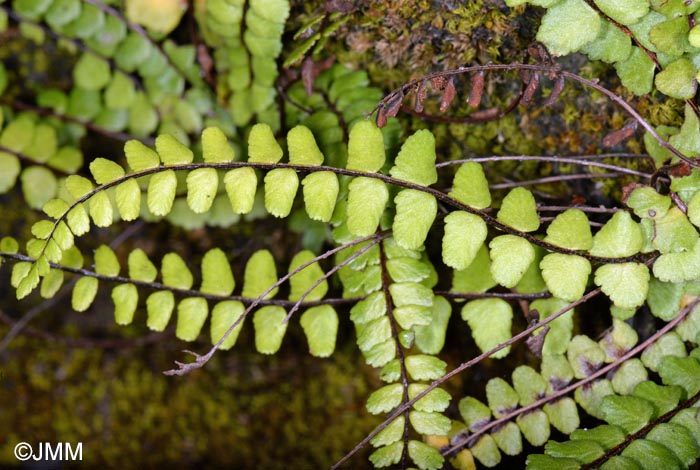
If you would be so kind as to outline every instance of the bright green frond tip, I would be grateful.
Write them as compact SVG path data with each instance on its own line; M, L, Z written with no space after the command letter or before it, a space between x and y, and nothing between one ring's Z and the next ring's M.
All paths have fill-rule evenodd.
M371 172L376 172L384 165L385 159L385 153L383 135L381 130L376 126L374 122L366 120L360 120L352 128L349 135L347 169Z
M569 209L560 214L552 221L547 230L547 235L544 241L560 247L575 250L589 250L592 246L593 240L588 219L583 211L579 209Z
M235 158L235 154L233 149L228 142L226 135L218 127L208 127L203 130L202 135L202 151L204 161L208 163L224 163L233 161Z
M260 123L254 125L249 133L248 142L248 149L249 161L255 163L276 163L280 161L283 155L282 149L276 140L270 125Z
M504 198L500 209L497 215L497 219L504 224L524 232L531 232L537 230L540 224L534 197L531 192L521 187L517 187L510 191Z
M424 186L428 186L437 182L437 171L435 165L436 158L435 143L435 139L432 133L428 130L423 129L418 131L406 139L399 152L395 160L395 165L391 168L390 173L392 177Z
M318 146L312 133L307 127L299 125L290 130L287 135L287 143L289 155L289 160L291 164L316 166L323 164L324 157Z
M491 205L491 197L488 183L481 165L475 162L467 162L460 166L454 178L453 187L448 195L462 203L470 207L477 209L483 209Z

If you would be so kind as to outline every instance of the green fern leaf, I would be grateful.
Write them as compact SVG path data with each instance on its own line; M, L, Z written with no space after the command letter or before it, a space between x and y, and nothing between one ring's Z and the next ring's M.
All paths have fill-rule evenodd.
M96 296L98 288L98 281L96 278L88 277L81 277L76 283L73 289L71 303L73 309L77 312L84 312L91 306Z
M142 249L138 248L130 252L128 258L128 267L129 277L134 280L146 282L153 282L156 278L158 272L156 267L149 259L145 252Z
M287 328L287 323L283 322L287 315L284 308L277 306L265 306L256 311L253 320L255 332L255 342L256 350L263 354L273 354L278 351Z
M152 214L158 216L166 216L172 209L176 193L177 183L177 178L173 170L168 170L163 172L152 175L149 184L147 194L147 205Z
M423 186L428 186L437 182L437 171L435 165L436 156L435 149L435 139L432 133L428 130L423 129L418 131L406 139L401 148L395 160L395 164L390 171L391 176L397 179L408 181Z
M147 324L148 328L154 331L164 331L170 319L175 306L175 299L173 293L169 291L158 291L151 294L146 300L147 314Z
M0 194L4 193L14 186L17 178L21 170L21 165L19 159L14 155L4 152L0 152Z
M335 348L339 321L337 313L333 307L329 305L320 305L309 309L301 316L300 322L308 341L310 353L316 357L329 357L334 352Z
M348 145L348 158L346 168L350 170L355 170L369 172L375 172L383 167L385 160L385 153L383 135L381 131L372 121L363 120L357 122L350 131Z
M528 241L519 237L512 235L502 235L493 239L489 244L491 260L490 272L494 279L501 285L509 288L514 287L518 283L525 273L535 256L535 251Z
M366 323L386 315L386 303L384 295L382 292L374 292L354 305L350 311L350 319L355 323Z
M683 426L673 423L662 423L654 427L647 435L646 438L651 441L656 442L671 450L682 464L684 468L690 467L697 459L700 454L700 446L695 440L689 430Z
M164 165L179 165L191 163L194 158L194 154L189 148L185 146L173 136L169 134L162 134L157 137L155 142L156 150L160 159Z
M187 185L187 203L193 212L200 214L209 211L214 201L217 192L219 179L217 171L212 168L200 168L192 171L188 174L186 179Z
M393 229L394 238L399 246L406 249L413 250L419 249L423 244L432 225L437 213L437 203L434 196L412 189L404 189L398 193L394 200L396 207L396 213L392 227Z
M265 206L267 211L274 216L282 218L289 216L299 184L299 179L294 169L286 168L276 168L267 173L264 179L265 185Z
M199 297L190 297L184 299L179 303L177 308L178 312L176 331L176 337L184 341L194 341L200 333L208 314L208 307L206 299Z
M202 275L202 284L200 290L203 293L221 296L230 296L235 287L235 281L228 260L224 251L218 248L215 248L210 250L203 256L201 269Z
M527 458L526 466L527 470L579 470L581 467L581 463L575 459L567 458L559 458L544 454L530 454Z
M42 298L47 299L53 298L63 285L64 277L63 271L58 269L51 269L47 275L41 280L40 294Z
M643 238L641 230L638 224L633 221L629 213L625 211L618 211L612 217L596 234L593 239L593 245L590 251L591 256L612 257L622 257L631 256L637 253L642 248Z
M442 257L445 264L457 270L464 270L473 262L487 235L487 227L485 222L478 216L462 211L457 211L451 213L444 218L445 224L444 235L442 245Z
M307 127L299 125L291 129L287 135L287 142L289 154L289 160L291 164L317 166L322 164L324 160L324 156L318 147L312 133Z
M153 150L146 146L138 140L130 140L125 143L124 150L128 165L134 172L138 172L159 166L160 160L158 154Z
M529 443L534 446L542 446L550 439L550 424L547 414L541 410L535 410L529 413L521 415L516 418L516 423L522 434Z
M442 349L444 345L448 324L451 313L451 305L444 297L436 296L433 301L433 305L431 314L432 318L428 325L416 325L413 329L415 332L415 346L422 352L426 354L438 354Z
M426 412L442 412L446 410L449 405L451 398L449 393L440 388L435 388L414 404L413 407L416 410ZM412 399L427 388L428 384L418 384L414 383L409 385L408 391L410 400Z
M348 231L356 237L363 237L368 236L374 233L384 212L389 196L388 190L384 182L372 178L364 177L357 177L352 180L349 185L349 192L346 211Z
M409 414L409 420L412 426L419 434L428 435L437 435L444 436L449 432L451 425L451 420L440 413L435 412L411 411Z
M433 356L419 354L415 355L406 356L405 362L406 368L411 378L418 381L423 380L435 380L445 375L446 371L446 363L438 358Z
M113 208L107 193L103 191L94 194L88 202L89 213L93 220L94 224L98 227L107 227L111 225L113 221Z
M226 173L224 177L224 184L234 213L239 214L247 214L252 210L254 202L257 185L257 177L254 169L246 167L231 170Z
M248 139L248 148L249 162L256 163L268 163L273 164L279 162L283 155L283 151L277 142L269 125L265 124L255 124L250 131Z
M547 284L547 287L554 296L570 302L577 300L583 296L591 270L590 262L586 259L579 256L553 253L544 257L540 263L540 267L542 271L542 276Z
M289 279L290 287L289 300L300 300L305 293L318 281L322 278L324 274L317 261L298 272ZM289 272L292 272L302 265L312 260L315 256L310 250L305 250L296 254L292 260L289 267ZM308 301L314 301L322 299L328 290L328 283L324 279L320 284L315 287L309 292L305 298Z
M554 428L565 434L568 434L578 428L580 424L578 409L575 401L568 397L556 402L546 404L543 409L547 415L550 423Z
M92 191L93 187L92 183L88 179L78 175L71 175L66 178L65 182L65 186L68 191L76 200L81 198L87 194ZM96 161L101 159L97 159Z
M70 210L66 217L66 221L71 230L76 236L80 236L88 232L90 227L90 220L87 212L83 204L78 204Z
M135 220L139 217L141 206L141 189L138 183L135 179L129 179L118 185L115 189L115 202L121 217L124 221L131 221Z
M466 205L476 209L483 209L491 205L491 197L488 184L482 166L475 162L467 162L460 166L455 176L452 189L448 195L453 198Z
M403 435L404 429L405 419L403 416L399 416L387 426L378 433L370 442L375 447L387 446L400 440Z
M366 402L366 409L372 414L379 414L389 412L400 405L403 397L403 388L401 384L398 383L387 385L371 393Z
M547 234L545 241L554 245L573 250L588 250L592 247L593 241L588 219L583 211L579 209L568 209L560 214L552 221L547 230Z
M31 166L22 172L20 178L22 185L22 191L28 206L34 209L39 209L43 207L46 202L55 197L58 187L56 178L52 172L47 168L36 166Z
M577 440L573 441L561 442L551 441L545 445L545 450L546 454L559 458L571 458L583 463L591 462L605 454L605 449L597 442L590 440Z
M665 282L676 282L691 281L700 278L700 241L698 241L691 251L663 254L656 259L653 266L653 274L659 280Z
M496 467L501 461L501 454L495 440L492 435L488 434L481 437L470 449L476 459L485 466L490 467Z
M531 192L521 187L516 187L507 194L503 200L499 211L497 215L497 219L504 224L524 232L532 232L539 228L540 223L536 208L536 203L534 197Z
M118 276L121 268L115 253L106 245L101 245L96 249L94 256L95 270L97 274L113 277Z
M500 449L504 454L513 456L521 454L523 449L522 436L519 427L513 422L508 422L504 427L492 433L494 440Z
M378 319L365 323L355 324L356 330L357 342L359 349L363 352L369 351L374 347L388 340L391 336L391 327L388 317L385 316Z
M234 322L238 320L243 314L245 310L245 306L239 301L224 301L216 304L212 310L211 325L211 340L213 345L219 341ZM234 346L241 331L243 326L243 320L232 330L230 335L224 340L219 349L227 350Z
M623 450L621 456L629 458L635 461L642 468L662 468L666 469L681 468L680 463L675 455L670 449L663 445L647 439L638 439L631 442L629 446Z
M115 309L114 313L115 317L115 322L119 325L127 325L131 323L138 303L138 292L136 287L132 284L121 284L113 288L111 296L114 303Z
M322 222L327 222L331 220L335 207L339 191L339 185L338 178L333 172L327 171L322 171L309 174L302 181L304 202L307 213L312 220L318 220Z
M204 163L225 163L235 161L235 154L233 149L228 142L226 135L217 127L208 127L203 130L201 138L202 140L202 150ZM218 2L220 5L224 2Z
M123 168L113 161L102 158L97 158L90 163L90 170L96 182L101 185L109 183L124 176L125 172Z
M401 440L387 446L381 447L376 450L369 456L369 460L371 461L375 468L382 468L397 464L401 458L403 451L404 445Z
M258 297L270 287L278 280L277 272L274 259L271 253L267 250L258 250L251 256L246 265L244 276L244 283L242 293L243 297L253 299ZM263 298L267 299L273 298L277 292L278 288L276 287Z
M163 284L169 287L186 290L191 289L194 281L193 276L183 259L177 253L169 253L163 256L161 270L162 274Z
M648 269L645 265L638 263L622 263L620 264L610 264L599 267L596 271L594 281L613 302L617 307L625 309L632 309L641 306L647 297L649 279L650 277Z

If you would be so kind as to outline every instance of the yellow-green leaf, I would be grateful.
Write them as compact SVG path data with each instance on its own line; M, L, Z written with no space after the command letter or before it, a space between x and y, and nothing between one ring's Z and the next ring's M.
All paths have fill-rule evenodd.
M239 214L245 214L250 212L253 207L257 185L257 177L254 169L247 167L230 170L224 175L224 184L234 213Z
M445 264L457 270L464 270L472 263L479 249L483 244L487 235L487 227L485 222L478 216L462 211L457 211L451 213L444 218L445 225L442 246L442 259Z
M176 193L177 183L177 178L173 170L168 170L164 172L152 175L150 179L147 194L147 205L152 214L159 216L165 216L171 211Z
M347 216L347 224L349 232L358 237L364 237L373 234L376 230L384 210L389 197L389 193L387 187L382 181L367 177L357 177L350 182L348 199L346 212Z
M299 184L299 179L295 171L289 168L278 168L272 170L267 173L264 179L265 187L265 206L268 212L276 217L286 217L290 213Z
M217 170L210 168L200 168L192 171L188 174L186 179L187 185L187 203L194 213L203 213L209 210L215 198L218 187L218 175Z
M210 334L212 344L218 342L233 324L236 321L242 316L245 310L245 307L240 301L229 301L218 302L212 310ZM232 331L226 339L222 343L219 349L223 350L227 350L234 346L243 326L242 320Z
M160 161L157 153L152 149L146 146L141 142L137 140L128 140L124 147L125 154L130 168L135 172L137 172L159 166Z
M203 158L206 163L224 163L233 161L235 158L235 154L233 149L228 142L226 135L218 127L206 127L202 133L202 146Z
M531 192L524 188L520 187L516 187L505 196L502 202L501 207L497 215L497 219L504 224L521 231L526 232L531 232L537 230L540 224L534 197Z
M323 154L318 147L312 132L306 126L298 125L290 130L287 135L287 143L289 155L289 160L291 164L317 166L322 164L324 159Z
M115 189L115 203L122 219L126 221L131 221L136 219L139 217L141 206L141 189L138 183L135 179L129 179L118 185Z
M320 357L328 357L334 352L335 348L339 320L335 309L329 305L320 305L309 309L301 316L300 323L307 338L310 352L313 356Z
M617 307L624 309L633 309L642 305L646 298L648 291L648 285L650 277L648 269L644 264L637 263L605 264L596 270L595 277L595 282Z
M324 222L330 221L334 211L339 191L339 185L338 178L333 172L327 171L322 171L309 174L302 181L304 202L307 213L312 220L318 220Z
M115 309L114 315L116 324L121 325L127 325L131 323L138 303L138 292L136 286L132 284L122 284L115 287L112 291L111 297L114 303Z
M424 129L416 132L412 135L408 137L402 146L395 160L395 164L390 171L391 176L398 179L411 182L423 186L428 186L437 182L437 171L435 165L436 156L435 147L435 139L433 135L429 130Z
M519 237L512 235L502 235L493 239L489 244L491 260L490 272L496 282L505 287L509 288L514 287L518 283L525 273L535 256L535 251L528 241Z
M284 322L286 315L284 308L277 306L264 306L255 312L253 320L255 332L255 340L256 350L263 354L273 354L278 351L287 328L287 323Z
M97 274L113 277L118 276L121 268L115 253L108 245L100 245L95 251L94 256L95 270Z
M642 232L638 224L633 220L628 212L624 211L618 211L612 217L593 237L593 245L590 251L591 256L610 257L625 257L634 255L642 248L643 242Z
M158 273L157 269L142 249L137 248L129 253L128 260L128 267L129 277L134 280L146 282L153 282L155 279Z
M173 136L169 134L162 134L157 137L155 142L156 150L161 160L164 165L179 165L191 163L193 161L194 155L192 151Z
M588 219L584 212L579 209L572 208L567 210L560 214L552 221L547 229L547 235L544 241L560 247L575 250L589 250L592 246L593 240Z
M253 126L249 134L248 141L248 150L249 162L258 163L276 163L280 161L284 153L275 138L271 128L268 124L258 123Z
M199 297L184 298L177 306L178 314L176 332L177 338L186 341L192 341L196 340L201 330L208 315L208 307L206 299Z
M204 256L202 260L202 284L200 290L203 293L224 296L230 296L235 287L235 282L228 259L224 251L218 248L215 248L208 251Z
M258 250L251 256L246 265L244 276L244 282L242 296L247 298L254 299L258 297L270 287L278 280L277 272L274 259L271 253L267 250ZM278 289L277 286L270 292L263 298L268 299L274 297Z
M175 253L169 253L163 256L161 270L162 272L163 284L170 287L187 290L191 288L194 281L193 276L183 259Z
M406 249L415 250L420 248L425 240L437 213L437 203L434 196L414 189L404 189L398 193L394 200L396 208L396 213L392 227L395 240L399 246Z
M73 310L80 312L84 312L90 307L94 300L97 293L98 285L98 279L91 277L81 277L76 283L73 289L71 303Z
M366 120L359 120L352 128L349 135L347 169L371 172L376 172L384 165L385 159L385 153L383 135L381 131L372 121Z
M467 322L472 331L472 335L477 345L482 352L488 351L510 339L511 337L512 318L513 314L510 304L502 299L496 298L490 298L488 299L480 299L471 301L465 304L461 312L462 319ZM507 347L492 354L490 357L495 358L502 358L508 355L511 347Z
M158 291L151 294L146 300L147 316L147 324L148 328L154 331L164 331L170 319L175 306L175 301L173 293L169 291Z
M88 207L89 213L92 218L95 225L99 227L107 227L111 225L113 221L114 210L107 194L105 191L101 191L94 194L88 201Z
M542 276L550 292L556 297L572 302L581 298L585 292L585 290L591 270L590 262L581 256L552 253L545 256L540 263L540 268L542 271Z

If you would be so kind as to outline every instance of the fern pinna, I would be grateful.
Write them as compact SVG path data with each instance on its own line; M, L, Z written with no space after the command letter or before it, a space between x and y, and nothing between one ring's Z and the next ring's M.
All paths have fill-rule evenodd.
M540 237L541 217L531 192L521 187L510 190L495 209L482 165L472 162L459 163L448 191L431 187L438 181L434 136L426 130L418 131L405 140L393 162L387 162L382 130L362 119L350 129L345 168L323 165L324 157L308 127L296 126L287 133L286 153L266 124L255 124L247 136L247 161L242 161L219 128L208 128L203 131L201 160L170 134L157 137L154 150L135 140L124 145L127 168L100 157L89 164L93 180L74 174L65 179L64 197L47 202L43 211L51 218L34 224L26 254L3 254L16 261L11 278L20 299L41 285L41 293L48 298L60 288L65 272L79 275L71 296L74 310L88 310L101 286L110 286L116 323L130 324L144 292L148 328L162 331L176 311L176 335L187 342L197 338L208 319L212 350L166 373L178 375L205 364L215 350L232 348L249 314L259 352L272 355L280 348L288 322L297 312L312 354L323 358L333 353L339 321L336 305L351 304L350 319L355 325L358 347L387 384L368 397L367 408L372 414L390 413L390 418L368 441L377 448L370 458L378 468L410 458L420 468L441 468L446 455L464 469L475 458L488 467L498 464L501 452L514 456L522 451L522 437L537 446L548 442L550 425L567 434L579 428L578 404L589 414L608 420L623 437L607 445L597 444L592 461L625 443L624 433L661 427L652 413L640 427L627 428L612 417L647 382L649 368L677 387L678 400L698 394L698 384L681 379L699 365L694 353L687 355L683 341L698 342L697 293L698 235L691 216L675 207L671 198L646 185L633 188L626 201L632 212L619 210L593 235L585 212L574 207L557 214ZM306 250L295 254L285 276L278 277L275 260L268 250L257 251L246 262L242 288L238 292L228 256L216 247L201 258L198 288L188 262L171 252L155 264L138 248L128 255L126 276L114 251L102 245L93 253L94 270L86 269L83 254L75 247L75 238L116 221L136 220L146 211L164 217L172 210L179 191L185 191L187 205L195 214L210 211L218 197L227 199L234 214L253 211L260 182L265 210L275 217L288 217L296 203L302 204L309 218L331 224L336 247L318 256ZM439 386L448 376L446 363L439 358L454 302L465 301L460 311L484 357L505 357L514 341L531 333L544 338L533 350L542 357L541 373L525 365L514 371L513 384L494 378L486 386L488 406L469 396L458 402L462 423L444 415L452 397ZM612 300L613 330L597 343L585 336L572 336L574 306L602 292ZM646 302L656 316L672 323L652 337L660 341L646 349L641 361L632 358L617 369L605 367L636 348L638 336L624 321ZM507 296L492 290L498 286L513 290L515 299L546 293L529 305L536 322L527 330L511 339L513 308ZM440 276L425 247L430 231L441 233L441 262L454 270L450 292L436 290ZM565 457L582 466L582 444L575 441L560 449L549 443L543 457L531 456L531 467ZM672 186L686 189L678 195L694 208L697 197L695 169L689 175L673 179ZM672 348L685 362L671 365L667 356L659 363L658 347ZM329 298L329 278L335 274L342 284L343 298ZM274 299L280 285L290 283L286 299ZM576 378L574 399L561 392ZM7 238L2 245L7 249L15 244ZM684 459L696 454L684 448Z

